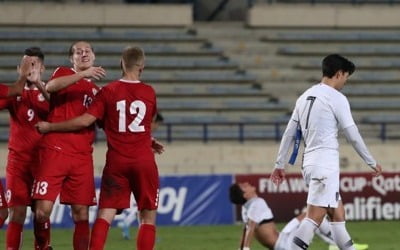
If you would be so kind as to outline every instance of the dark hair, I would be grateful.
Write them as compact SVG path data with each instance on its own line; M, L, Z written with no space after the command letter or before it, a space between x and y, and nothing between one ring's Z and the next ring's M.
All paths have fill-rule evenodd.
M230 186L229 193L229 197L231 202L235 204L242 205L246 203L246 200L243 195L244 193L243 191L238 184L235 183Z
M323 59L322 64L322 69L323 77L326 77L331 78L339 71L347 72L350 76L355 70L355 66L354 63L353 63L347 59L337 54L330 54Z
M26 48L24 52L24 55L29 56L33 56L38 57L43 63L44 61L44 54L39 47L28 47L30 48Z
M154 117L154 122L161 123L165 120L164 119L160 112L157 112L155 118Z
M74 46L78 43L82 42L87 43L90 47L93 53L94 51L94 50L92 46L89 42L85 41L81 40L83 41L79 41L72 43L70 47L69 48L69 52L68 50L69 56L70 58L74 53Z

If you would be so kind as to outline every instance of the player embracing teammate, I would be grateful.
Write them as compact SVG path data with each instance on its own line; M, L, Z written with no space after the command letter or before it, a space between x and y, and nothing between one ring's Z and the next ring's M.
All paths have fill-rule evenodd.
M130 194L134 194L138 206L140 221L140 226L137 238L137 250L153 250L155 241L155 231L156 211L158 204L159 180L157 167L154 156L153 149L160 153L164 149L156 145L151 136L151 123L157 111L156 96L152 87L139 79L144 69L145 57L143 50L137 47L129 47L123 51L121 62L123 74L121 79L111 82L101 89L86 113L76 118L63 122L53 121L53 123L41 122L37 124L37 128L44 133L58 131L77 131L92 125L96 120L100 120L107 137L108 148L105 167L103 171L98 214L91 235L90 249L94 250L103 249L111 222L117 213L130 206Z

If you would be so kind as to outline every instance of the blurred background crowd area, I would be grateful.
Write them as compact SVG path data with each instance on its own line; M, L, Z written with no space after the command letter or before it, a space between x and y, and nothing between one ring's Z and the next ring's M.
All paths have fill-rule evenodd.
M92 43L96 53L96 64L107 69L107 77L98 83L101 87L109 81L120 77L119 58L123 48L130 45L142 46L148 55L143 80L154 87L158 96L158 107L164 118L163 123L155 133L155 137L166 144L166 153L157 158L161 174L236 173L270 173L274 162L279 141L297 96L321 78L320 65L322 58L330 53L340 53L356 63L357 70L343 91L349 98L355 119L373 154L387 171L400 171L397 155L400 144L400 72L400 31L399 0L174 0L70 0L14 1L0 0L0 82L11 83L17 78L16 68L25 47L40 46L46 54L46 80L57 66L70 64L67 55L68 46L74 41L87 40ZM367 167L345 141L341 151L341 166L346 171L368 171ZM3 110L0 114L0 156L4 161L0 167L5 167L9 124L7 112ZM95 148L96 174L101 175L106 147L103 133L99 131ZM298 172L299 168L290 168Z

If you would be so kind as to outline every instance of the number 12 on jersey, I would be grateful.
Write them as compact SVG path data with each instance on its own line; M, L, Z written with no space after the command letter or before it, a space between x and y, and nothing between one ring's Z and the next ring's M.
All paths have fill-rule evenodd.
M144 125L141 125L146 113L146 106L143 101L138 100L132 101L129 106L129 114L133 116L136 115L136 116L132 122L128 125L128 128L130 132L142 132L146 131ZM126 113L127 115L126 104L126 100L121 100L116 103L116 109L119 113L119 120L118 131L121 132L126 132L127 121Z

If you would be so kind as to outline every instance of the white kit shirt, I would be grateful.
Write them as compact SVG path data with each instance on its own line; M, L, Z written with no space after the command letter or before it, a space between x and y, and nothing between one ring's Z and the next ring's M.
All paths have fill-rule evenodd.
M273 215L271 210L267 204L265 200L259 197L255 197L247 201L242 207L242 219L244 223L248 223L249 219L257 223L257 224L264 220L269 220L273 219Z

